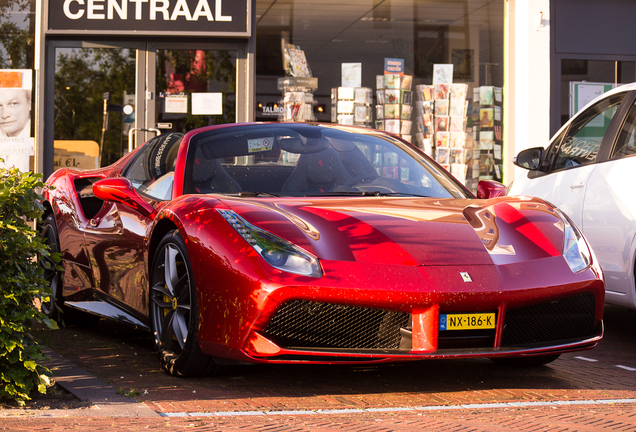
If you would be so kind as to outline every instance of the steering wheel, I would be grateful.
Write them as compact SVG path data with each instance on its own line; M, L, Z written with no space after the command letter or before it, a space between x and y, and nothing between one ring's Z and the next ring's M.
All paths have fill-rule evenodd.
M350 186L362 191L377 191L385 193L387 192L396 193L404 192L404 185L400 182L396 180L380 176L375 177L367 176L361 176L352 179L346 183L346 186Z
M354 187L360 185L365 185L373 183L379 177L375 177L370 175L361 175L352 178L345 183L344 186L350 187Z

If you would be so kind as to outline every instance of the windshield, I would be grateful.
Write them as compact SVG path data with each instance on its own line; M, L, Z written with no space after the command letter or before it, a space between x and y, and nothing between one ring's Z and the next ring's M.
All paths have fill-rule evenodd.
M209 130L192 136L189 147L184 182L184 194L224 193L244 196L397 195L405 195L448 198L467 198L469 194L443 170L439 168L425 156L395 137L377 131L326 125L282 123L246 125Z

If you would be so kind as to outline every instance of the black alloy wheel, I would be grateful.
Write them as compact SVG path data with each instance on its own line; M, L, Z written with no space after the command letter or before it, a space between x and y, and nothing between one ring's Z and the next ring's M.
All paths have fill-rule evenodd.
M58 264L47 256L39 256L38 261L40 266L44 272L44 278L48 284L50 292L39 296L41 311L50 319L58 319L58 304L60 304L62 292L62 280L61 273L57 268ZM40 235L43 242L49 249L50 253L59 253L60 249L55 219L53 214L49 214L44 220L41 226Z
M223 369L214 362L213 358L202 353L197 339L199 322L198 305L195 285L185 243L177 229L164 236L157 249L150 272L150 319L156 350L163 369L172 375L179 376L199 376L217 374Z

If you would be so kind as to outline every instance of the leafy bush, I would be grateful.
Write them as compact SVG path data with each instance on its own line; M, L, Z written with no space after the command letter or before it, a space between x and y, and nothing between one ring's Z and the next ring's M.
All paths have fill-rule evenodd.
M36 299L46 300L50 291L37 260L44 257L60 262L59 254L52 256L38 234L26 223L28 219L39 220L43 213L42 198L36 191L43 186L41 174L23 173L16 169L0 169L0 262L2 266L0 273L0 398L14 399L19 405L24 405L25 401L30 399L29 394L35 389L44 394L49 383L50 370L36 362L46 359L39 346L28 333L34 322L43 322L50 328L56 328L56 324L45 316L34 304Z

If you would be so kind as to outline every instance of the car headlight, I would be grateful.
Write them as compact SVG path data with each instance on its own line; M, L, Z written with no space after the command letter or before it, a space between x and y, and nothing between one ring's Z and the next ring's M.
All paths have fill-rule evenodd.
M555 212L559 215L563 222L564 226L564 240L563 255L566 261L573 272L577 273L589 267L592 262L592 253L587 243L579 229L571 220L568 216L557 208L554 208Z
M291 243L250 223L233 211L216 209L230 225L254 248L264 260L272 266L280 270L305 276L318 277L322 277L322 271L317 258Z

